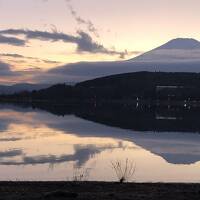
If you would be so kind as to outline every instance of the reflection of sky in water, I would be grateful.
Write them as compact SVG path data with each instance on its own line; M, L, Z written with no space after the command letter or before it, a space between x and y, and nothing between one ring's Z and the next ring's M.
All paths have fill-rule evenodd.
M137 164L135 178L136 181L173 181L177 182L182 181L198 182L200 179L200 135L191 133L154 133L150 132L146 133L130 131L109 127L81 119L71 115L60 117L42 111L27 109L14 108L1 108L0 115L0 180L13 180L17 179L24 180L66 180L72 176L74 165L86 168L91 168L90 180L115 180L115 176L111 166L111 161L118 159L124 159L126 158L133 159Z

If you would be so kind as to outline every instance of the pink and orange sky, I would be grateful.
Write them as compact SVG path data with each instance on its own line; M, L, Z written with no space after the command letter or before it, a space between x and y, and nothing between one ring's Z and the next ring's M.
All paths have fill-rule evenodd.
M152 49L174 38L181 37L186 37L200 39L200 28L199 24L200 20L200 14L199 10L200 4L200 0L103 0L99 1L95 0L0 0L0 17L1 21L0 26L0 83L30 82L34 82L34 76L41 72L69 63L73 63L81 61L112 61L128 59L136 56L144 52Z

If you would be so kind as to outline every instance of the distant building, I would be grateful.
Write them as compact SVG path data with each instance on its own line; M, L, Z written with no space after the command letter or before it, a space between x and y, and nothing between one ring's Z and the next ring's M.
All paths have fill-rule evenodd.
M200 99L200 96L199 89L194 87L181 86L171 85L165 86L159 85L157 86L156 87L156 95L158 99L173 100L179 100L190 101L190 99Z
M156 91L158 91L166 89L171 89L184 88L181 86L156 86Z

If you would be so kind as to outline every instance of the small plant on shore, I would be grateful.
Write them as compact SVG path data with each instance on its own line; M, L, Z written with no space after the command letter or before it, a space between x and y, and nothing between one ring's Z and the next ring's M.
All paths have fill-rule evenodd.
M135 173L136 167L136 166L135 162L130 160L128 158L123 162L118 160L114 162L111 162L113 170L114 170L116 175L119 182L122 183L130 181L133 177Z
M74 182L87 181L89 177L90 171L92 169L88 168L74 167L72 181Z

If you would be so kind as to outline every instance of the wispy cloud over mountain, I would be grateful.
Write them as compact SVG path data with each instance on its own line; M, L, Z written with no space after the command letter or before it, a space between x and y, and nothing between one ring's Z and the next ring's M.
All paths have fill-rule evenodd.
M20 54L12 53L0 53L0 57L9 58L20 59L31 60L37 63L42 63L40 62L51 64L61 64L60 62L52 60L43 59L36 57L25 56ZM16 59L15 62L18 62ZM23 62L23 61L26 62L23 60L20 61Z
M99 37L98 29L95 26L91 20L85 20L83 17L79 16L77 12L74 8L71 3L71 0L66 0L68 8L71 14L78 24L83 25L85 25L87 29L90 33L92 33L97 37Z
M72 5L72 0L65 0L65 1L67 4L67 6L71 14L75 20L79 25L85 25L88 32L92 33L93 34L97 37L99 37L99 35L98 30L94 24L91 20L87 20L83 18L83 17L78 14L78 13ZM41 0L44 2L48 2L48 0Z
M77 31L77 35L73 35L67 34L60 32L55 31L53 32L43 31L24 29L5 29L7 30L2 30L1 29L0 34L5 35L13 35L18 36L20 35L25 36L25 40L19 40L19 41L16 39L15 43L13 42L16 46L17 41L19 43L21 42L24 46L25 41L28 42L28 41L33 39L37 40L54 42L61 41L67 43L77 44L77 52L81 53L84 52L97 53L115 55L119 55L120 57L124 57L127 53L126 51L122 52L114 50L111 50L98 43L94 41L90 35L85 32L81 31Z
M14 37L9 37L2 35L0 35L0 44L6 44L16 46L25 46L26 42L25 40L16 38Z
M77 82L110 75L124 73L142 71L148 71L177 72L199 72L200 59L200 43L195 40L181 38L179 39L172 40L165 44L160 47L156 48L137 57L127 61L109 62L82 62L60 66L56 68L51 69L44 75L52 80L60 79L58 80L68 80ZM41 76L39 79L42 80Z
M0 62L0 76L13 76L16 74L11 71L11 66L8 64L1 61Z

